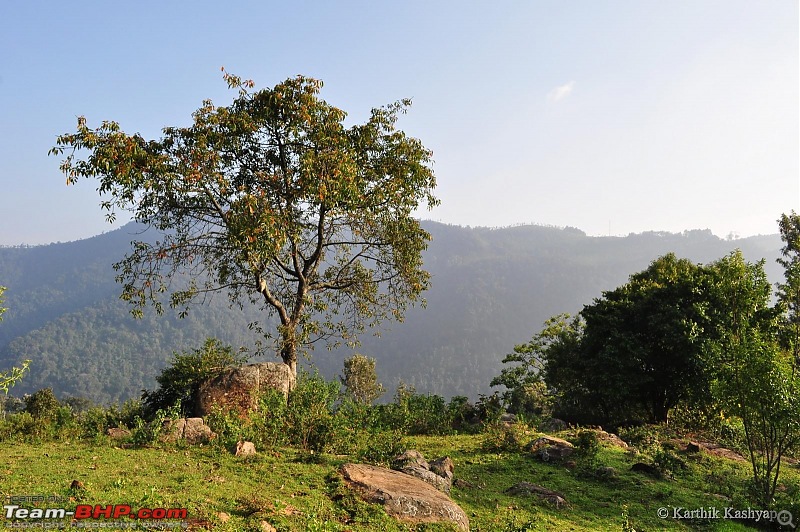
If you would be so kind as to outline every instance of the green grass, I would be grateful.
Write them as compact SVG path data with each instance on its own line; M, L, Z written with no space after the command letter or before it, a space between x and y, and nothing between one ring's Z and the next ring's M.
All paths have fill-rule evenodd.
M239 459L216 445L190 447L163 445L145 448L122 448L110 440L26 443L0 442L0 496L40 495L65 497L68 510L79 504L128 504L135 508L187 508L190 524L225 531L261 530L260 523L265 520L278 530L367 531L414 530L389 518L380 507L361 502L344 487L335 472L350 457L306 454L290 447ZM428 459L449 454L455 464L455 476L474 484L476 488L453 488L452 497L467 513L474 531L561 530L587 531L623 530L623 512L626 507L629 523L637 530L748 530L742 523L722 520L701 521L662 519L657 516L657 508L748 507L742 493L749 474L749 465L701 455L680 455L687 467L670 480L659 480L628 471L638 459L617 448L603 447L599 456L601 464L614 467L619 475L611 479L582 478L562 465L538 462L523 452L485 452L485 435L408 437L408 447L420 450ZM559 508L531 497L510 496L504 492L519 481L533 482L564 494L569 505ZM795 466L785 466L782 476L783 492L797 495L800 484L800 470ZM451 530L444 525L416 527L420 531ZM73 479L81 482L85 489L70 489ZM230 517L225 523L219 516L223 512Z

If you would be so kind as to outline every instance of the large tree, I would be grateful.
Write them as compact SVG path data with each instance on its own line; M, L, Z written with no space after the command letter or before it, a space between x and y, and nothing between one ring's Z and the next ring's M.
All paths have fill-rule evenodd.
M345 112L319 98L322 82L304 77L291 78L270 89L253 91L253 83L225 73L225 81L239 93L231 105L217 108L208 100L194 113L191 127L166 127L161 138L153 141L124 133L116 122L107 121L92 130L81 116L76 132L59 136L51 154L67 154L60 167L71 185L83 177L98 179L101 204L112 221L119 210L129 211L137 222L159 231L158 241L134 241L131 253L115 266L123 287L122 298L134 304L137 314L149 303L162 313L160 293L170 291L169 303L185 312L197 296L225 290L235 305L250 301L278 320L273 328L255 325L268 339L273 340L284 362L296 371L298 351L318 340L341 339L354 343L358 333L390 316L401 320L407 304L416 301L428 285L429 275L423 270L421 254L430 238L412 215L418 207L437 205L431 151L395 127L396 119L411 104L408 99L374 110L364 125L344 126ZM191 281L177 288L169 284L186 272Z
M543 372L546 383L559 397L557 408L559 414L581 422L599 423L618 423L635 420L666 422L671 409L683 400L695 399L708 389L701 337L705 318L702 285L704 276L702 267L671 253L654 260L647 269L631 276L628 283L605 293L580 311L581 325L577 322L571 328L570 341L557 343L558 350L549 346L543 350Z

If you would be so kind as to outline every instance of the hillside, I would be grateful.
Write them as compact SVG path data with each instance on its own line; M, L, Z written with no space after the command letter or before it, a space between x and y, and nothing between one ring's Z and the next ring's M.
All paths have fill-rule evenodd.
M425 265L432 275L432 287L426 295L427 307L410 309L403 324L394 324L378 338L364 336L361 352L377 359L380 379L392 390L400 378L423 392L474 397L490 391L488 383L500 371L501 359L514 345L528 340L552 314L576 311L606 290L616 287L666 251L699 262L710 262L739 247L749 261L765 258L767 271L774 282L782 275L774 260L782 244L777 234L730 241L719 239L707 231L690 231L680 234L650 232L622 237L589 237L577 229L527 226L498 229L468 228L423 222L434 238L425 255ZM235 346L252 346L256 338L246 325L258 317L253 311L230 309L223 294L202 306L195 306L184 321L169 311L160 317L148 310L143 320L134 320L118 297L121 287L115 283L112 264L124 256L137 228L130 226L82 241L25 248L0 248L0 284L8 287L5 306L9 308L0 327L0 369L30 357L32 371L14 391L15 395L50 386L60 395L79 395L102 402L119 401L139 395L141 389L154 387L154 377L175 351L197 347L209 335ZM328 378L339 373L347 351L316 348L310 360Z

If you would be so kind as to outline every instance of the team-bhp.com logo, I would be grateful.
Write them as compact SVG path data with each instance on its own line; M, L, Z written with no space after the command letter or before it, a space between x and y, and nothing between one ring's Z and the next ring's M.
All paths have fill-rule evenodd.
M94 505L80 504L76 506L74 511L63 508L24 508L16 504L4 504L3 509L3 514L7 521L6 528L34 528L62 528L62 526L52 526L54 521L61 521L60 525L66 525L63 520L72 519L72 527L85 528L96 528L88 524L93 520L118 520L113 527L122 529L131 528L137 528L136 523L140 524L145 528L150 528L150 524L164 525L167 520L185 520L187 516L187 508L140 508L135 510L129 505ZM175 525L185 527L183 523L174 522ZM103 528L108 528L109 522L105 522ZM137 521L122 521L126 518ZM47 523L51 526L43 527L43 523Z

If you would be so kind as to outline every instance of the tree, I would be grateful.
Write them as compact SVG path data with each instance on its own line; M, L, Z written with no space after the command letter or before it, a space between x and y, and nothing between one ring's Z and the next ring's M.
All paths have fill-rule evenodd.
M123 285L122 298L133 304L136 315L149 303L162 313L161 293L171 289L170 306L182 308L182 316L197 297L226 290L233 304L241 305L248 300L278 321L274 328L250 324L274 342L284 362L296 373L298 351L320 340L357 342L358 333L390 317L401 320L408 302L415 303L430 281L422 267L422 253L431 237L411 215L421 205L435 206L431 152L419 141L394 128L397 118L411 103L406 99L373 111L365 124L344 127L345 113L318 97L322 82L301 76L281 82L273 88L252 92L254 83L226 73L224 77L230 88L239 88L238 98L228 107L216 107L208 100L194 113L191 127L166 127L159 141L123 133L117 123L108 121L91 130L81 116L76 132L59 136L51 154L68 152L60 167L71 185L82 177L98 179L102 206L111 222L119 210L129 210L136 221L161 232L160 241L134 241L132 252L114 266ZM186 272L192 280L186 285L172 289L169 282Z
M340 380L346 389L346 393L350 396L358 403L366 405L370 404L381 396L385 391L384 386L377 381L376 362L374 358L370 358L360 354L355 354L344 360L344 370Z
M502 396L507 409L510 413L540 416L549 413L552 400L544 382L545 362L572 356L576 352L581 338L583 323L579 316L572 318L567 314L561 314L548 319L543 330L537 334L527 343L514 346L513 351L502 360L503 364L517 364L502 369L501 374L491 381L490 386L503 386L507 389Z
M703 277L702 267L669 254L654 260L647 269L631 276L629 282L614 290L606 292L580 312L584 324L569 349L547 350L545 360L545 382L559 394L561 408L581 417L583 422L615 423L634 420L643 420L656 423L667 422L669 411L681 401L700 394L707 388L700 338L704 317L701 285Z
M781 236L784 243L782 250L782 257L776 261L784 267L784 275L785 283L778 283L778 299L781 315L781 337L784 348L792 354L796 366L800 366L800 216L792 210L790 215L783 214L778 221Z
M800 389L800 382L791 352L781 346L779 331L780 321L777 309L769 307L771 288L763 268L764 261L754 264L747 263L738 251L711 265L715 278L712 288L716 301L713 310L717 315L715 323L724 325L713 344L716 351L714 392L726 415L738 416L742 421L753 473L753 485L760 503L769 508L773 501L780 472L782 456L800 442L800 403L796 400Z

